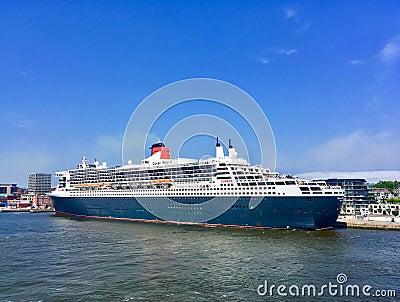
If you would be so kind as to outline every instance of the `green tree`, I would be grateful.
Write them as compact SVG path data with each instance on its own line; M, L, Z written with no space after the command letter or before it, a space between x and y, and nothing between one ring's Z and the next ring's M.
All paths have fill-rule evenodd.
M387 188L391 193L395 192L393 191L399 187L399 182L395 181L380 181L372 186L375 188Z
M400 198L390 198L386 201L389 203L400 203Z

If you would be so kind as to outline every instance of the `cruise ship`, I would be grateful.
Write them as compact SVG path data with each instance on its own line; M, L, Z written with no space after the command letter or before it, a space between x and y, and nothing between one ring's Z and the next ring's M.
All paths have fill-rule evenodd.
M252 165L239 156L229 140L228 156L224 154L224 150L217 138L215 156L198 160L183 158L171 158L169 150L163 143L156 143L151 146L151 155L135 165L131 160L125 165L107 168L107 163L89 163L84 157L75 169L55 173L59 183L55 191L50 194L56 210L56 215L163 223L184 224L208 226L224 226L242 228L262 228L307 229L314 230L330 228L334 226L342 205L343 192L340 187L328 185L322 181L312 182L292 176L282 175L257 165Z

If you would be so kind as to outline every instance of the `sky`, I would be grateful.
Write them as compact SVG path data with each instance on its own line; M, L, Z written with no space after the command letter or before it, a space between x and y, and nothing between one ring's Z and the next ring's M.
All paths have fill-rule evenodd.
M382 1L4 1L0 1L0 183L16 183L26 187L29 172L53 172L74 168L83 155L92 160L107 161L110 166L121 164L122 141L127 124L136 107L151 93L168 84L189 78L212 78L235 84L253 97L267 117L275 135L277 160L276 169L279 173L322 176L338 172L342 175L375 175L395 179L400 168L400 1ZM169 122L155 124L153 131L158 138L171 126L187 115L216 113L220 118L231 120L234 114L208 105L189 104L168 111ZM214 140L200 137L188 139L180 155L195 158L214 153ZM242 127L237 123L238 133Z

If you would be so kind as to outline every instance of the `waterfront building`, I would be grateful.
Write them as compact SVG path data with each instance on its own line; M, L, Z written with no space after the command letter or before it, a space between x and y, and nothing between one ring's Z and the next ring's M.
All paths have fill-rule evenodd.
M341 213L341 216L355 216L359 218L373 215L377 216L381 215L388 216L399 216L400 210L400 204L398 203L395 204L391 203L374 203L372 204L364 204L350 205L352 204L347 205L346 209L350 214L345 215L344 213Z
M368 215L369 206L377 203L371 188L365 179L343 179L334 178L330 179L324 179L327 185L332 186L340 186L344 191L343 203L340 215L350 215L354 216L361 215L361 216Z
M8 201L17 199L18 196L14 194L0 194L0 201L3 202L8 202Z
M399 198L400 196L400 188L396 188L393 193L393 197L395 198Z
M388 199L393 198L393 194L391 193L389 189L385 188L373 188L372 190L375 198L378 202L383 203L387 202Z
M50 193L51 189L51 174L41 173L31 173L30 175L29 173L28 186L28 192L31 194L39 194L43 195L47 193Z
M387 203L381 203L377 204L372 204L368 205L369 214L376 214L391 215L398 216L400 209L400 205L399 203L395 204Z
M0 207L7 207L8 205L8 196L9 196L8 194L0 193Z
M34 198L35 194L21 194L19 199L25 201L30 202L28 203L32 203L33 199L33 196Z
M17 189L17 184L0 184L0 194L12 194L16 193L18 188Z
M18 200L18 196L15 194L0 194L0 207L7 207L11 205L9 204L13 204Z
M53 203L50 197L46 195L43 195L37 194L32 196L31 203L33 208L53 208Z

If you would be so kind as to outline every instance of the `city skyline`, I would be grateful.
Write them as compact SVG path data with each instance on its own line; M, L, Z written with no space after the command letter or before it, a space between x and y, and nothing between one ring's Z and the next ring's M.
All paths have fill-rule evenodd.
M164 3L160 1L123 3L105 2L9 2L0 3L0 38L1 42L0 95L2 109L0 119L3 147L0 151L0 182L27 185L28 173L39 172L50 173L74 167L83 156L117 165L121 164L122 137L131 114L143 99L157 89L179 80L201 77L223 80L238 86L254 98L267 116L275 135L277 150L277 170L282 173L306 175L336 171L350 174L374 171L387 171L383 174L398 180L400 173L399 100L400 90L400 5L397 1L342 2L231 2L227 1L175 2ZM217 112L218 108L199 108L195 105L188 104L169 115L179 120L186 114ZM209 139L192 151L189 145L184 151L183 156L195 158L202 154L212 154L214 146ZM230 113L219 111L223 118L233 118Z

